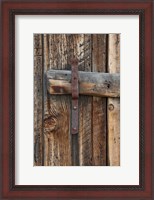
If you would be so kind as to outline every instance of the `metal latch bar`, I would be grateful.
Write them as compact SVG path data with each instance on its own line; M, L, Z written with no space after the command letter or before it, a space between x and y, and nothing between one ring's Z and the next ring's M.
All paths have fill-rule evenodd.
M78 117L79 113L78 104L79 92L79 88L78 83L79 85L78 74L78 61L77 59L73 59L71 62L71 68L72 72L71 79L72 95L72 124L71 122L72 126L72 134L77 134L78 132L78 128L79 124L78 121L79 121Z

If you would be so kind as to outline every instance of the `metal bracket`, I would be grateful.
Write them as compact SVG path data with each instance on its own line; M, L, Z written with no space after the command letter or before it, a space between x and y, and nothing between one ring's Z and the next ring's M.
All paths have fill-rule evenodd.
M78 121L79 121L78 117L79 113L78 104L79 93L78 80L78 61L77 59L73 59L71 62L71 66L72 72L71 78L72 94L72 130L72 134L77 134L78 132Z

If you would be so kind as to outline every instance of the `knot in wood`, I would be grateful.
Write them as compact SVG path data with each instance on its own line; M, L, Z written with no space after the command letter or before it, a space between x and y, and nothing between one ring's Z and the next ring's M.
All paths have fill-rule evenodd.
M44 133L49 133L55 131L57 128L57 119L55 117L51 116L47 117L49 118L44 119Z

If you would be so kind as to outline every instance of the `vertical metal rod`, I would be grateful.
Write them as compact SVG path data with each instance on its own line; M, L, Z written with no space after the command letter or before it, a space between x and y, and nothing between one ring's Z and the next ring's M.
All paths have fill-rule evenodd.
M72 117L71 124L72 142L72 165L74 166L78 166L79 164L79 157L78 138L79 120L79 115L78 100L79 96L78 85L78 61L77 59L73 59L71 63L72 71L71 82L72 80Z
M72 134L77 134L78 132L78 99L79 95L78 86L78 61L74 59L73 61L72 59L72 73L71 77L72 87L72 132L71 130Z

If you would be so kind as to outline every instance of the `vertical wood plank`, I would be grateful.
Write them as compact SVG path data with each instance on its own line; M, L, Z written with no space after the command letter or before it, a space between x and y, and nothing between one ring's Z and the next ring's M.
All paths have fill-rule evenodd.
M49 140L47 132L49 132L46 129L47 124L44 122L46 122L45 120L50 116L49 109L49 98L47 94L46 85L46 71L48 70L49 66L49 47L48 34L44 34L43 37L43 52L44 56L43 63L43 74L44 72L43 81L43 91L44 95L43 96L44 100L43 105L44 103L44 108L43 113L44 111L43 117L44 121L43 122L43 164L44 166L48 166L49 154Z
M93 165L98 166L106 165L106 127L107 129L106 122L106 98L93 97L92 107L93 107L92 114L92 118L93 138ZM92 55L92 71L95 72L106 72L106 49L107 51L106 44L106 35L104 35L96 34L92 35L92 41L93 45L92 50L93 48Z
M71 157L71 142L70 125L70 117L71 113L70 106L70 96L69 96L65 95L67 96L61 97L62 114L63 113L61 116L62 127L62 131L64 130L62 137L60 137L60 165L64 165L63 166L67 165L71 165L72 160ZM68 62L67 58L66 49L68 48L67 39L65 34L59 34L59 53L59 65L63 66L58 69L67 69Z
M79 102L79 132L77 136L76 137L72 137L72 148L73 153L79 157L79 162L78 164L78 159L76 159L76 163L72 162L72 165L91 165L92 152L91 139L91 97L81 96ZM67 35L67 40L68 46L66 51L67 55L68 62L74 57L78 59L79 61L79 70L82 71L91 71L91 37L90 35L78 34L71 34ZM79 151L77 147L77 146L79 146ZM69 66L68 69L70 70Z
M80 166L87 166L92 165L92 120L91 116L92 108L92 97L82 96L80 96L79 105L79 160ZM79 37L78 50L78 55L80 63L79 68L80 71L91 71L92 66L91 65L91 61L92 59L91 54L92 54L91 50L92 46L91 41L91 35L89 34L84 34L86 35L81 35L80 39Z
M48 138L47 142L48 148L48 158L47 156L45 157L49 160L46 162L48 166L49 165L62 166L71 165L71 155L70 134L70 98L67 96L59 97L61 96L53 96L48 94L49 98L48 109L49 117L44 120L45 126L45 131ZM66 36L63 34L50 34L52 35L48 35L49 41L49 68L52 69L66 69L67 65L67 55L66 53L67 49L67 45Z
M34 37L34 166L41 166L42 164L42 111L42 88L42 35L40 34L35 34Z
M119 166L120 164L120 98L108 98L107 108L108 128L108 165L113 166ZM108 72L111 73L120 73L120 35L118 34L109 34L108 39Z

